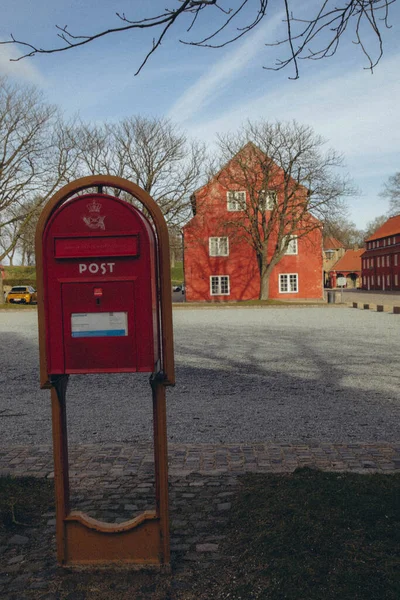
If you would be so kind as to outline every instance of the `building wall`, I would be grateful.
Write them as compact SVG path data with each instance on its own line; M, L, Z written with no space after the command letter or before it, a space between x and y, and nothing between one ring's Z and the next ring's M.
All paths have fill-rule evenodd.
M234 226L235 219L243 219L243 214L227 211L226 187L214 181L200 190L196 199L197 214L184 228L184 253L186 301L206 301L217 302L258 299L260 290L260 279L255 252L243 232ZM321 229L316 229L308 235L298 239L298 255L285 255L273 269L270 279L269 298L285 300L310 299L323 299L322 241ZM209 237L229 237L229 257L211 257L209 251ZM212 295L210 289L210 276L229 276L230 288L230 295ZM279 274L292 275L297 274L298 292L282 292L279 288ZM276 236L272 235L270 242L271 249L276 245Z
M400 231L399 234L386 237L372 242L368 242L367 249L362 257L362 288L368 290L395 291L400 291Z

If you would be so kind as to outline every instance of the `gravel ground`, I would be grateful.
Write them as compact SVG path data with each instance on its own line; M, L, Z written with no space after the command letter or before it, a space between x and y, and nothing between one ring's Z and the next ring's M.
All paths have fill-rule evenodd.
M167 392L169 440L176 443L232 443L266 441L277 441L285 443L398 441L400 416L400 317L392 314L333 307L174 310L175 347L177 386ZM0 311L0 445L51 443L50 393L38 386L38 357L36 311ZM123 375L71 376L67 395L69 443L152 441L151 394L147 375Z

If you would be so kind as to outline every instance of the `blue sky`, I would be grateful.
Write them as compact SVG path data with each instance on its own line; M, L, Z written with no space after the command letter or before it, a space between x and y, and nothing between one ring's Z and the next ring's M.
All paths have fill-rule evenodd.
M190 135L213 145L216 132L235 131L245 119L291 120L310 125L328 141L328 145L345 156L346 169L361 193L349 199L349 215L359 228L388 209L387 201L378 196L388 177L400 169L400 113L398 106L400 95L400 48L396 26L384 31L385 53L373 75L366 69L367 61L348 35L335 57L321 61L301 61L300 80L288 80L293 73L290 67L280 72L265 70L261 66L272 66L278 51L263 44L277 40L282 26L281 4L275 2L269 16L247 36L234 44L219 50L195 48L178 44L178 37L187 37L183 23L169 34L162 46L150 60L139 76L133 76L144 56L154 34L140 32L111 35L81 48L58 54L38 56L15 63L7 59L18 54L16 47L0 46L0 72L22 82L33 83L42 89L48 101L59 105L67 117L78 114L84 119L95 122L114 121L130 115L167 116L177 123ZM4 40L12 33L15 37L44 47L57 44L55 25L68 25L72 32L85 34L120 23L114 15L116 10L133 16L133 5L136 14L147 16L172 4L172 0L122 0L117 3L110 0L69 0L51 4L46 0L17 0L2 8L0 38ZM210 22L218 23L218 12L206 13L208 19L198 23L198 37L207 30ZM400 7L394 3L389 21L394 24L399 21ZM302 4L304 10L317 4L316 0L310 0ZM236 5L238 0L222 0L223 5Z

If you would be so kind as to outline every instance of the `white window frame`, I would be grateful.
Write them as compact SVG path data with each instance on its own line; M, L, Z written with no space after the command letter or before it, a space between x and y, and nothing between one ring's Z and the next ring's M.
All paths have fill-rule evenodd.
M224 257L229 256L229 239L226 235L221 237L209 237L209 256L214 257L220 257L220 256ZM221 248L222 244L223 244L222 240L226 240L226 249Z
M379 287L381 284L381 278L379 274L377 277L377 283Z
M389 287L390 285L390 274L388 274L386 278L386 282Z
M279 293L298 293L299 288L298 281L298 273L281 273L278 275L279 289ZM291 284L294 280L296 289L295 290L291 289ZM287 290L282 288L287 287ZM283 282L287 282L284 284L283 286Z
M282 245L286 244L287 237L291 237L287 248L284 254L285 255L298 255L298 236L294 235L290 235L292 236L284 236L282 241ZM291 245L294 245L294 248L290 249Z
M397 286L398 286L398 274L396 274L398 273L394 274L394 285Z
M230 295L230 276L226 275L210 275L210 295L213 296L223 295L225 296ZM226 280L227 286L227 291L222 291L223 287L223 279ZM216 283L216 286L213 286L213 283Z
M394 266L397 266L398 264L398 254L395 254L394 257Z
M244 207L246 206L246 191L234 191L230 190L232 191L227 191L227 210L230 212L235 212L244 211Z
M390 255L387 255L386 260L386 266L389 267L390 265Z

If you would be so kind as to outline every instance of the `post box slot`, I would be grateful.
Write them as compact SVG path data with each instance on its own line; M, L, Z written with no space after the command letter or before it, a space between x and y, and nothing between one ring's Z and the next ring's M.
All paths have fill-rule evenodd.
M135 257L139 256L139 235L123 235L121 236L106 236L84 237L54 237L54 253L56 259L87 258L94 257Z

